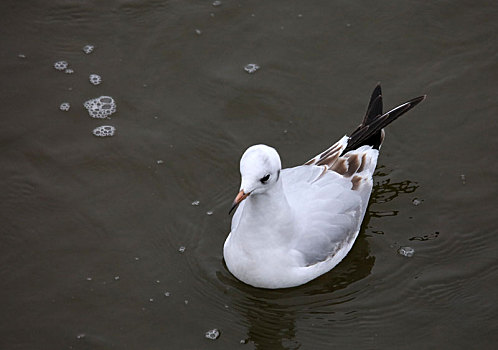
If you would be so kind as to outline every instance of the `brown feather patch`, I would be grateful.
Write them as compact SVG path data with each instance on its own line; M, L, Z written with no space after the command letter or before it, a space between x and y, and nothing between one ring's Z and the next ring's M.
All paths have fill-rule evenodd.
M330 166L339 156L340 151L341 149L340 145L336 145L336 146L326 151L321 155L319 160L317 161L317 165L319 165L326 164Z
M344 175L349 177L350 176L351 176L357 171L360 166L360 160L358 154L352 154L347 158L348 162L348 167L347 171Z
M358 190L358 189L360 186L363 179L361 176L357 175L353 176L353 177L351 181L352 183L352 190Z
M338 158L337 161L330 166L330 170L334 171L341 175L344 175L348 170L347 158Z
M366 153L363 153L361 161L361 164L357 171L358 173L363 171L365 167L366 163Z
M329 167L333 166L333 165L339 157L339 151L336 151L335 153L328 156L328 157L321 160L316 164L318 165L326 165Z

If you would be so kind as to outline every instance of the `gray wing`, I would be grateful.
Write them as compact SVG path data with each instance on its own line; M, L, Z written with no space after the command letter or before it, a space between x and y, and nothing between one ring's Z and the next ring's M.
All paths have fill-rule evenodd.
M366 146L335 159L335 163L340 162L345 163L346 171L337 172L334 167L310 165L300 166L282 171L282 178L285 192L288 200L300 225L299 229L300 233L293 243L295 250L301 253L304 265L309 266L326 260L334 256L340 249L354 240L359 230L367 207L372 185L372 175L375 168L378 151ZM348 161L351 157L362 162L360 165ZM347 168L354 166L353 170Z

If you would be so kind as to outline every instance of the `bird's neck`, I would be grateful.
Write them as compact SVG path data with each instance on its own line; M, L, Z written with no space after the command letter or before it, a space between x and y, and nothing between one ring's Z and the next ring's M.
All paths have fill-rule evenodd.
M273 242L279 245L283 239L288 241L294 232L294 215L283 190L282 180L280 180L264 193L250 195L246 200L239 226L237 230L245 235L250 235L250 237L256 240L275 241Z

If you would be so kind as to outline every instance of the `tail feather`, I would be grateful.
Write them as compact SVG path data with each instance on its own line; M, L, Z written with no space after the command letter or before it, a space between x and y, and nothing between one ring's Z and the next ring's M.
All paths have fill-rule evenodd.
M377 117L383 115L383 109L382 94L381 87L380 83L378 83L372 93L370 101L367 110L366 114L362 123L362 125L367 125Z
M372 94L367 110L366 114L362 123L351 135L346 146L341 155L365 145L370 145L375 148L379 149L383 139L383 128L414 107L425 99L426 95L420 96L412 99L400 105L384 114L382 114L382 97L380 84L378 84Z

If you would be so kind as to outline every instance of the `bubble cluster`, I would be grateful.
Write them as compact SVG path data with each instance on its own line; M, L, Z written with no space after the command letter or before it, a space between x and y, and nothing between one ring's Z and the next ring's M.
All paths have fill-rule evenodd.
M54 63L54 68L57 70L62 71L68 68L68 62L63 60L62 60Z
M220 331L217 329L211 329L213 330L209 330L205 333L205 337L208 339L212 340L216 340L220 335Z
M416 198L415 197L412 201L412 204L416 206L420 205L422 202L422 201Z
M60 110L63 111L69 111L70 107L70 104L67 102L63 102L59 107Z
M85 45L82 49L85 54L89 54L93 52L95 47L93 46L95 45Z
M103 119L108 118L117 111L117 106L115 100L109 96L101 96L89 100L83 103L89 114L92 118ZM116 129L114 126L108 125L101 125L92 130L92 134L98 137L103 137L114 136ZM66 60L60 60L52 64L56 70L66 73L64 74L73 74L75 71L71 68ZM97 74L89 74L89 82L94 85L100 85L102 82L102 77ZM88 44L82 47L82 51L86 54L90 54L94 51L95 46L91 44ZM71 107L69 102L62 102L58 108L62 111L69 111ZM18 54L18 58L26 58L25 54ZM114 276L114 280L118 281L121 278L118 276ZM67 90L72 91L72 86ZM157 162L162 164L162 160ZM91 276L86 279L91 280Z
M406 257L412 257L414 255L415 251L413 248L406 246L404 247L400 247L398 251L399 254Z
M109 96L100 96L100 97L89 100L84 103L84 107L88 110L89 114L92 118L100 118L100 119L109 117L111 115L116 112L116 104L113 98Z
M198 206L200 203L200 201L198 200L196 200L192 202L191 205L194 206Z
M244 67L244 69L245 71L250 74L254 73L261 68L260 67L260 66L256 64L252 63L248 64Z
M115 132L115 127L107 125L103 126L100 126L96 128L93 130L93 134L96 136L101 137L113 136ZM119 276L117 276L118 278L119 280Z
M102 80L101 76L96 74L90 74L89 79L90 83L94 84L92 85L97 85L101 84Z

